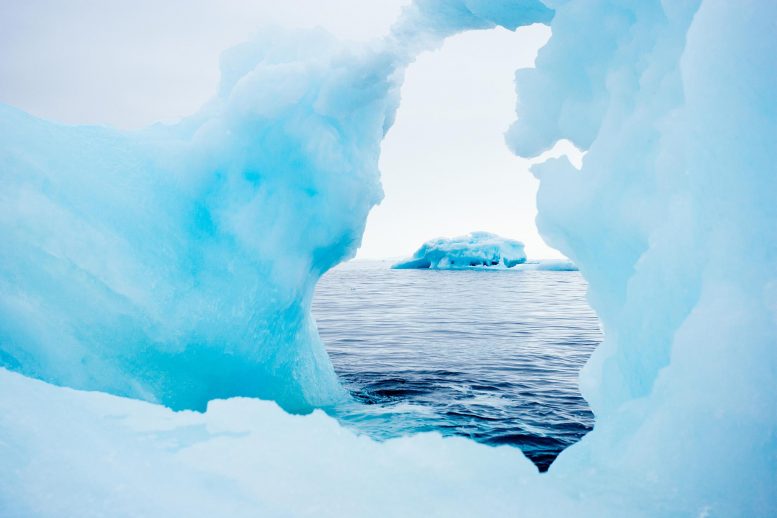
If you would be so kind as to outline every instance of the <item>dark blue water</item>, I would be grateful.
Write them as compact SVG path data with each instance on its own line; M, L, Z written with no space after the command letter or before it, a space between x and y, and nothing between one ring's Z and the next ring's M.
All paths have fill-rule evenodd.
M332 411L345 425L380 439L427 431L464 436L491 445L506 444L519 447L543 472L563 449L576 442L593 427L594 417L578 389L578 372L601 339L597 318L585 300L586 285L579 272L525 271L460 271L390 270L387 262L355 261L331 271L319 282L312 310L338 375L355 400Z

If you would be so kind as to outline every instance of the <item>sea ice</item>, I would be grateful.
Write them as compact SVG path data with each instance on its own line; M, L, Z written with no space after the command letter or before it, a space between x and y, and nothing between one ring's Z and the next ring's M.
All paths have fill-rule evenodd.
M393 269L444 269L493 268L511 268L526 261L523 243L514 240L503 238L489 232L473 232L467 235L451 238L438 238L424 243L410 258L392 265Z
M570 261L561 259L547 259L549 260L528 261L518 266L517 269L524 270L549 271L579 271L578 267Z

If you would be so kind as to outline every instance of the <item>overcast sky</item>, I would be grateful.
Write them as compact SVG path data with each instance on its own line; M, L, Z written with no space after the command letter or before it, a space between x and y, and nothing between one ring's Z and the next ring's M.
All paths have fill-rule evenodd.
M321 26L343 38L365 40L384 35L406 1L402 0L218 0L24 0L0 0L0 100L42 117L69 123L95 123L135 129L157 121L173 121L193 112L215 93L218 80L219 52L249 38L263 26L310 27ZM448 40L441 50L422 55L408 71L397 121L384 143L381 164L386 199L371 213L359 258L408 256L426 239L483 229L525 241L529 258L560 257L542 242L534 226L536 181L528 171L528 163L510 154L503 142L503 133L514 118L514 69L531 65L537 50L549 36L549 29L537 25L513 33L502 29L461 34Z

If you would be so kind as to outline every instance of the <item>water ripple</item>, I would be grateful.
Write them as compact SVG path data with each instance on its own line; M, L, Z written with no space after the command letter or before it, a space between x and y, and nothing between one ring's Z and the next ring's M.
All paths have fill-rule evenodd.
M313 314L338 375L355 400L329 411L346 425L380 439L427 431L467 437L488 444L517 446L544 472L558 454L593 428L593 416L577 385L578 371L602 339L597 318L585 301L586 284L578 272L522 271L458 271L390 270L385 262L358 261L333 270L320 281L313 304Z

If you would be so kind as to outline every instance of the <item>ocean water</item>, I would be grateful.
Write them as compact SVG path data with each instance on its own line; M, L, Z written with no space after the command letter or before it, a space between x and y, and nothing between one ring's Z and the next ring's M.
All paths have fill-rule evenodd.
M586 284L579 272L489 270L471 271L391 270L384 261L352 261L329 272L319 281L312 309L321 335L340 378L353 397L353 402L328 410L346 426L380 439L427 431L463 436L491 445L509 445L520 448L543 472L561 451L591 430L595 420L576 383L580 369L602 338L597 318L585 300Z

